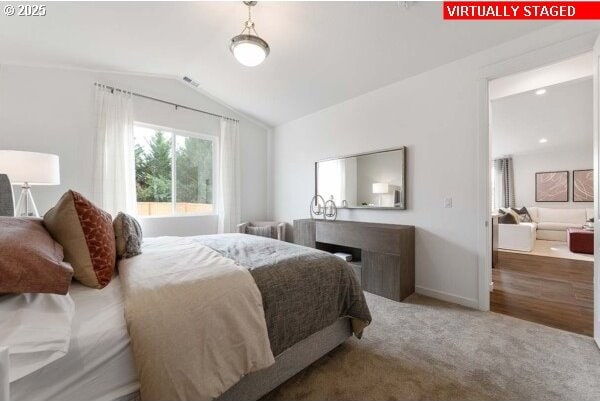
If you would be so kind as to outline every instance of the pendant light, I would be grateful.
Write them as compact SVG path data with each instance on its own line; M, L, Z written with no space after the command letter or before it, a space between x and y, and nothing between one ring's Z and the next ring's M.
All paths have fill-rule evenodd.
M268 55L270 50L269 46L266 41L259 37L254 27L255 25L251 18L251 8L257 4L257 1L245 1L243 2L248 8L248 19L245 23L244 28L240 34L231 39L230 49L235 58L243 65L253 67L261 64Z

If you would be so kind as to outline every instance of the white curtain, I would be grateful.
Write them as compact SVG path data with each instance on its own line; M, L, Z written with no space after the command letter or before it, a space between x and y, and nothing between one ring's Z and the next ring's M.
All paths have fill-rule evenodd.
M118 212L135 213L135 172L133 126L133 110L131 93L114 90L114 92L103 86L97 86L96 91L97 125L94 189L94 198L97 205L108 212L114 217Z
M218 230L219 233L229 233L237 231L237 226L240 222L240 178L239 155L239 126L238 122L221 118L220 125L220 131L219 184L219 190L217 196Z
M347 201L348 205L353 206L357 205L358 176L357 175L357 157L345 158L345 168L344 166L345 174L345 193L342 199Z
M341 206L344 200L350 205L356 205L357 191L357 159L353 157L319 162L318 169L318 189L319 195L323 196L325 200L333 199L337 206Z
M325 200L333 199L337 206L341 206L341 201L346 199L346 178L345 159L338 159L321 162L319 162L318 169L318 189L319 195L323 196Z

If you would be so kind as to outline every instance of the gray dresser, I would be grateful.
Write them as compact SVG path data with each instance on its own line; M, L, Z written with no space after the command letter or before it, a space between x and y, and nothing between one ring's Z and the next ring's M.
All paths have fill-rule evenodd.
M343 252L352 254L354 260L349 263L361 281L365 291L398 301L402 300L414 292L415 284L415 249L414 226L344 221L329 221L306 219L294 220L294 243L330 252Z

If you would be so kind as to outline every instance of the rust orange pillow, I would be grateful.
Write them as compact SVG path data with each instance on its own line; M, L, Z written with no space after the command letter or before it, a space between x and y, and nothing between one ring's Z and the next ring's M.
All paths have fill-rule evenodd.
M44 224L52 236L64 248L65 261L71 263L74 271L74 277L84 285L96 288L103 288L111 281L116 263L116 251L115 240L111 215L97 207L87 199L77 192L70 190L61 197L56 205L44 215Z
M0 293L46 293L67 294L73 274L73 270L69 264L63 262L63 248L50 235L44 227L41 219L30 218L0 217Z

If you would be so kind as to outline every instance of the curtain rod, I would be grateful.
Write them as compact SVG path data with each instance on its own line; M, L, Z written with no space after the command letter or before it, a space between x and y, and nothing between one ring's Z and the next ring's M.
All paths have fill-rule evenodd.
M112 91L118 91L122 92L129 93L134 96L150 100L173 106L177 109L180 108L201 113L215 117L221 118L239 123L239 120L226 116L221 115L198 109L174 103L160 99L148 96L118 88L107 85L102 84L95 82L94 85L97 86L104 87Z

